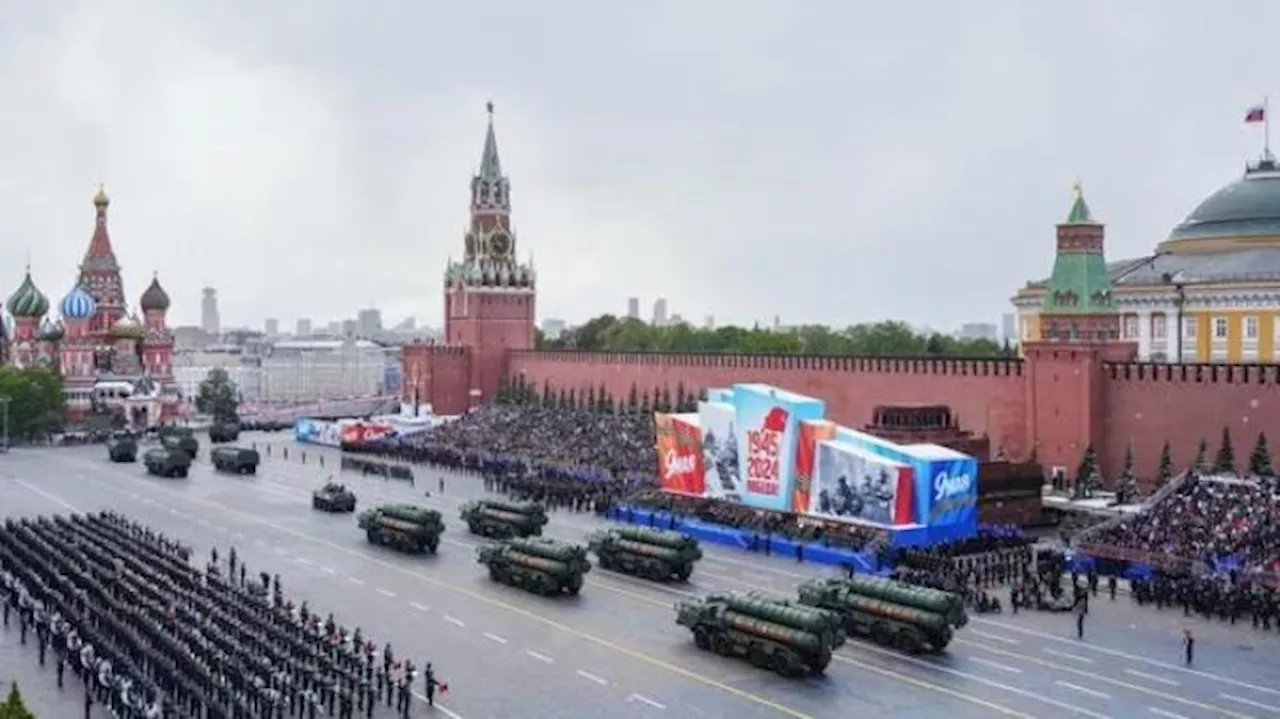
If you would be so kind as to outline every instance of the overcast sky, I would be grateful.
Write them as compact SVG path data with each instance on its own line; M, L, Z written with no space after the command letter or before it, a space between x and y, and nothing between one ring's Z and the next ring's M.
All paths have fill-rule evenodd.
M224 324L260 324L264 317L334 319L373 304L392 322L410 314L439 326L441 273L447 256L461 254L470 176L478 167L487 99L496 102L499 148L511 182L519 251L534 253L539 274L539 315L578 321L641 297L646 315L656 295L690 319L832 323L898 318L938 328L998 319L1018 285L1051 270L1054 225L1068 210L1071 184L1080 177L1096 215L1108 224L1107 249L1111 259L1145 254L1202 198L1236 177L1261 146L1261 131L1242 122L1246 108L1280 89L1274 41L1280 10L1276 2L943 0L929 2L484 0L470 3L374 0L173 1L151 0L0 0L0 292L16 288L28 253L39 285L55 303L69 288L92 231L92 193L104 181L112 198L111 233L133 304L155 270L173 297L173 323L197 323L201 285L218 287Z

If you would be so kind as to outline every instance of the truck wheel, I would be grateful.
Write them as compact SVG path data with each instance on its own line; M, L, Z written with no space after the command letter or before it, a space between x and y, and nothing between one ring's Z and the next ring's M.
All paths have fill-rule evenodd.
M914 654L920 652L920 644L910 632L905 630L899 630L894 637L894 645L897 649L906 653Z
M730 656L733 654L731 641L726 637L717 633L711 639L711 648L714 653L723 656Z
M502 582L501 574L497 567L491 565L489 568L489 575L491 580L497 582Z
M437 554L438 546L438 540L428 542L427 547L428 551L433 555Z
M686 582L691 574L692 570L692 565L683 565L677 572L677 579L681 582Z
M180 478L188 478L188 470L184 468L177 471L177 476Z
M748 650L748 660L755 668L766 669L770 668L771 662L769 655L765 648L758 644L752 644Z
M787 655L781 651L775 651L772 656L772 666L775 672L784 677L790 677L796 675L796 667Z
M700 649L705 651L711 649L711 641L707 631L701 628L698 628L693 631L695 645Z

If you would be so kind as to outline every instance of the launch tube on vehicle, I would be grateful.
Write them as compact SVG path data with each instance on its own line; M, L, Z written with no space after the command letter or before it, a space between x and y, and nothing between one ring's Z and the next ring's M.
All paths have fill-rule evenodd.
M761 618L795 629L828 636L840 633L840 619L835 613L821 608L793 604L780 599L749 593L743 594L733 593L720 595L709 595L708 601L724 601L730 609L747 615Z
M733 611L728 611L724 614L726 623L734 629L813 653L820 652L824 646L822 639L816 634L766 620L755 616Z
M697 540L690 535L678 532L633 526L620 526L611 530L624 539L651 545L663 546L674 550L685 551L698 548ZM699 559L701 556L700 552L694 559Z
M857 574L848 578L830 578L850 592L867 597L922 610L943 616L952 626L963 627L967 622L967 614L965 610L963 598L957 594L940 590L912 585L886 578Z
M575 560L586 561L586 552L582 547L552 540L521 538L509 540L506 546L516 552L561 562L567 562Z

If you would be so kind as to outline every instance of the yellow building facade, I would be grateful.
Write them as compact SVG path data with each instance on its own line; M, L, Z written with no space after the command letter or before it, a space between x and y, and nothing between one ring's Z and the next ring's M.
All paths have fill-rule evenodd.
M1280 168L1270 156L1248 167L1244 177L1209 196L1150 255L1106 264L1113 286L1114 305L1121 317L1121 338L1136 343L1140 361L1220 363L1280 363ZM1047 280L1029 282L1013 296L1019 338L1024 341L1040 339L1040 314L1045 302Z

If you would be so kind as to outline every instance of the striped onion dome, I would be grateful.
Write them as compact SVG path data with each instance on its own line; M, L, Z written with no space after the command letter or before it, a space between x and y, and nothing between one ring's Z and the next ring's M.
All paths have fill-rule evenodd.
M23 282L8 300L6 304L10 314L15 318L39 318L46 314L50 306L49 301L42 292L36 287L28 269Z
M86 319L93 316L97 308L96 301L78 284L60 301L60 312L63 317L69 319Z

